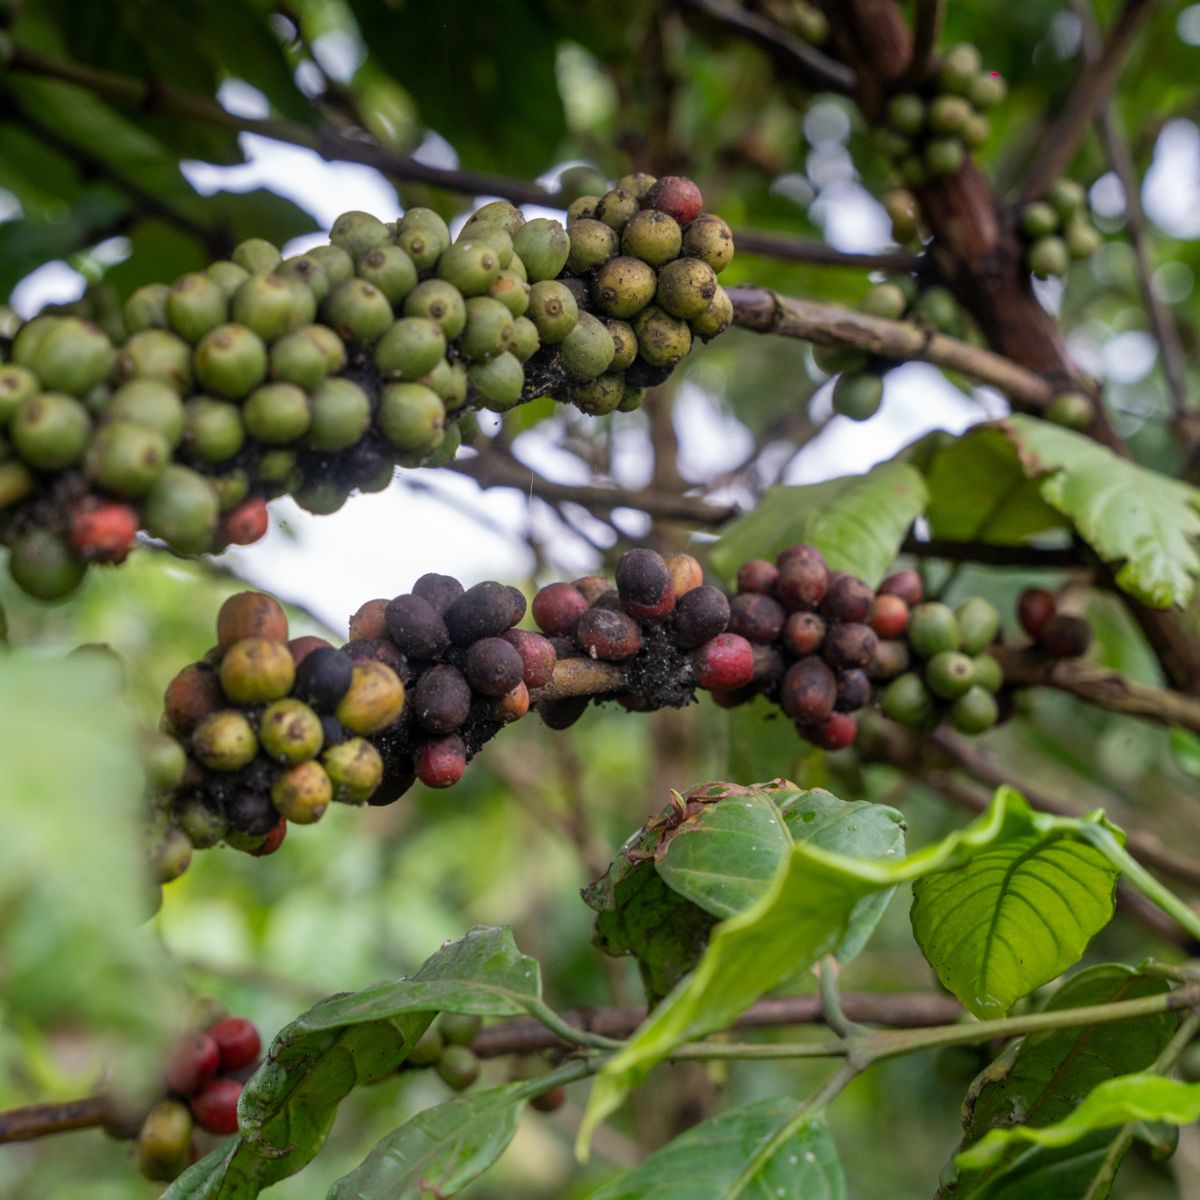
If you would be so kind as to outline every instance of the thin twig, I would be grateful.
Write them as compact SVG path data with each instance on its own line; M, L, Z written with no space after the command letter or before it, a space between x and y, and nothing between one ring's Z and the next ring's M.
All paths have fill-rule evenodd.
M1014 566L1052 570L1076 568L1085 565L1078 552L1072 547L1048 548L1025 545L995 545L976 541L967 542L942 539L920 540L910 534L901 545L901 553L920 558L935 558L956 562L973 562L997 566Z
M911 59L901 79L902 86L916 86L925 82L929 75L936 48L942 29L945 12L945 0L916 0L913 24L913 45Z
M740 229L735 232L735 245L738 253L760 254L777 259L869 271L874 270L898 273L911 273L917 269L921 260L918 256L900 252L864 253L842 251L826 244L770 231Z

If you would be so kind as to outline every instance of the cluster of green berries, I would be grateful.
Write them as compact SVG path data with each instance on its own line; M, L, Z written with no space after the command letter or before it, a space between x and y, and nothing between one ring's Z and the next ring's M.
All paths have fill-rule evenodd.
M895 363L843 344L814 346L814 362L825 373L838 376L831 395L834 412L856 421L864 421L875 415L882 402L884 391L883 378ZM921 288L914 276L900 275L874 285L865 294L859 306L864 313L892 320L911 320L955 336L963 331L960 310L951 292L940 284Z
M227 1016L215 1001L200 1002L207 1015L202 1025L180 1038L170 1052L163 1082L162 1098L146 1111L129 1117L115 1112L106 1127L114 1136L134 1138L134 1157L139 1172L148 1179L161 1182L173 1180L200 1157L203 1152L197 1141L197 1132L223 1137L238 1132L238 1103L245 1081L257 1070L263 1045L255 1024L244 1018Z
M1044 199L1032 201L1021 209L1018 220L1018 229L1026 244L1026 262L1030 271L1041 280L1065 275L1072 260L1087 259L1098 249L1103 239L1089 218L1084 188L1074 180L1064 177L1055 182Z
M985 112L1003 101L1007 89L999 73L982 69L979 51L971 44L959 44L944 54L928 86L924 90L898 93L888 101L885 125L876 133L881 150L892 161L906 185L918 189L936 176L953 174L962 167L969 153L986 142L990 128Z
M455 455L472 410L505 411L534 396L557 395L594 414L638 407L644 386L662 382L697 337L707 341L729 325L733 307L715 279L734 253L729 228L719 217L701 213L701 193L689 180L638 175L599 197L575 201L569 229L548 218L529 219L507 201L490 202L471 215L455 240L438 213L415 207L391 224L361 212L344 213L333 225L329 243L285 260L271 243L253 238L205 270L137 289L125 303L118 342L89 319L45 314L20 327L0 375L0 539L10 548L9 569L16 582L36 598L55 599L76 587L90 562L121 562L141 529L182 553L201 553L255 541L267 531L266 501L287 493L313 514L336 512L353 490L378 491L390 484L395 466L439 465Z
M776 23L813 45L823 45L829 40L830 29L828 18L816 5L805 0L763 0L762 8Z
M470 1045L482 1028L482 1020L479 1016L446 1012L441 1014L435 1023L431 1024L413 1046L406 1061L406 1066L416 1068L432 1068L447 1085L455 1091L463 1091L475 1084L480 1072L480 1062Z

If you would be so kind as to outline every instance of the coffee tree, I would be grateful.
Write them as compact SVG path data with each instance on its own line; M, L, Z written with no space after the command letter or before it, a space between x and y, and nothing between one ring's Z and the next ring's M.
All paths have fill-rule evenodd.
M1195 1190L1200 994L1196 781L1200 774L1200 491L1192 371L1189 57L1200 38L1197 6L792 0L394 5L371 0L273 5L1 4L3 354L0 370L0 534L8 647L0 666L0 978L0 1179L9 1195L435 1197L1033 1197L1176 1196ZM336 524L373 585L340 629L321 618L336 569L309 552L304 591L279 585L281 529ZM446 478L466 480L497 578L465 564L446 503L430 539L425 512ZM368 179L388 209L346 208L319 231L297 173L324 159L333 182ZM258 160L270 169L259 191L212 190L205 172ZM396 498L385 535L356 521ZM48 296L68 263L71 296Z

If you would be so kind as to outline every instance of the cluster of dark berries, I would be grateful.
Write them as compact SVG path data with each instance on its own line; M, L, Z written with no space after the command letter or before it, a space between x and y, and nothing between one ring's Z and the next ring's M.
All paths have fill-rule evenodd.
M960 44L944 54L928 86L920 91L908 91L892 96L886 109L886 124L876 134L881 150L894 163L905 184L914 189L925 185L934 177L959 171L971 151L986 143L990 130L985 112L1002 102L1007 91L1003 80L997 72L982 70L979 52L974 45Z
M910 656L910 665L890 681L879 697L882 710L888 717L909 728L928 729L947 719L962 733L979 734L995 725L1001 716L996 697L1005 680L1000 663L987 650L999 637L999 615L993 604L979 597L971 597L954 608L938 602L923 602L919 579L913 572L900 572L884 583L879 602L886 605L897 623L904 620L904 636Z
M200 1156L193 1136L197 1129L222 1137L238 1132L238 1101L245 1082L257 1068L262 1046L257 1028L248 1019L224 1016L180 1039L170 1054L165 1079L166 1096L146 1113L136 1130L135 1158L139 1170L148 1180L171 1181Z
M1091 645L1093 635L1091 627L1086 619L1075 615L1058 613L1054 594L1044 589L1032 588L1024 591L1018 599L1017 614L1020 624L1042 654L1055 659L1080 657L1085 654Z
M463 437L460 422L481 407L501 413L534 396L558 395L592 414L637 407L643 386L663 381L697 337L707 340L729 326L733 308L715 278L734 253L729 227L718 217L700 212L700 192L688 179L628 176L603 196L575 201L569 230L553 219L529 219L504 200L486 204L470 217L455 240L437 212L415 207L391 224L359 211L344 213L333 225L328 244L285 260L270 242L253 238L205 270L135 290L109 329L69 312L41 315L19 328L0 376L0 538L10 547L10 574L30 595L51 600L75 588L90 562L122 562L140 529L187 554L254 542L267 531L266 500L287 493L313 514L337 511L351 492L386 488L397 466L437 465L453 457Z
M1064 177L1055 182L1044 199L1032 201L1024 206L1019 214L1018 228L1027 245L1026 259L1029 270L1040 279L1065 275L1072 259L1087 259L1099 248L1102 238L1089 218L1084 188L1074 180Z

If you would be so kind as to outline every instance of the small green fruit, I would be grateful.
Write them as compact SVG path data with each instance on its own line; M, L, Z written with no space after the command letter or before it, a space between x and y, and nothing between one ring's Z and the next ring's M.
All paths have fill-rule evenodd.
M75 462L83 455L91 433L91 420L85 407L71 396L55 392L43 392L25 401L10 422L8 431L14 448L24 461L38 470L49 471L61 470Z
M9 560L9 570L13 580L26 592L38 600L51 601L64 597L78 586L86 572L87 564L73 554L69 548L59 537L45 529L32 529L12 542Z
M686 322L671 315L656 306L651 306L640 312L632 324L639 344L639 358L653 366L673 368L691 349L691 332Z
M229 824L224 814L196 795L175 803L172 815L174 822L186 835L194 848L199 849L210 848L219 844L229 831Z
M488 244L477 241L460 241L449 247L440 257L437 264L437 276L453 285L465 296L469 297L486 293L501 269L498 255Z
M0 428L5 427L20 407L40 391L40 382L37 376L27 368L11 364L0 366Z
M590 381L573 384L568 393L571 403L581 411L591 416L603 416L618 410L625 397L625 383L624 374L611 372Z
M374 745L362 738L350 738L324 751L322 763L331 783L333 801L354 805L366 803L378 788L383 776L383 760Z
M684 254L704 261L718 275L729 265L734 255L734 243L731 229L723 219L713 214L702 214L689 224L683 235L682 250Z
M450 244L450 234L445 222L438 214L429 209L414 208L407 211L399 224L396 236L396 244L408 254L420 274L432 269Z
M532 284L527 316L536 327L540 342L544 344L555 344L561 342L576 325L579 314L578 305L571 291L562 283L552 280L544 280ZM610 261L602 271L613 265Z
M464 297L457 288L443 280L427 280L417 285L407 296L404 307L405 315L411 317L423 317L434 321L440 326L447 341L455 339L462 331L466 322L466 311Z
M814 363L824 374L831 375L862 370L867 361L867 354L842 343L834 343L829 345L814 344L812 350Z
M885 715L903 726L916 729L928 725L933 719L935 712L934 703L920 676L914 672L908 672L894 679L884 690L880 698L881 707Z
M577 197L570 202L567 209L567 225L568 231L572 224L580 220L589 219L594 219L600 196L593 194L585 194Z
M508 267L513 257L513 246L511 237L504 228L496 224L468 222L460 234L458 241L469 241L485 245L493 252L501 270Z
M523 315L528 308L530 291L530 285L522 278L510 270L502 270L489 289L488 295L503 304L514 317Z
M1069 253L1065 242L1060 237L1052 235L1038 238L1030 247L1028 255L1028 267L1040 280L1065 274L1069 264Z
M929 139L925 144L924 161L927 168L934 175L952 174L960 169L966 161L966 150L961 140L956 137L944 136Z
M958 651L945 650L936 654L929 659L925 668L925 681L930 691L941 698L950 700L959 697L975 684L974 664L972 658Z
M258 745L253 728L245 715L240 710L230 709L217 712L205 718L197 727L192 736L192 752L204 766L217 771L236 771L251 761L257 753Z
M681 258L667 264L659 271L655 300L658 305L672 316L685 321L698 317L703 314L715 295L718 286L715 273L707 263L695 258Z
M438 1062L445 1048L445 1042L435 1026L431 1025L414 1044L410 1050L406 1061L407 1065L415 1067L432 1067Z
M403 382L384 385L376 419L380 430L390 443L401 450L424 453L434 450L443 438L445 409L439 396L429 388L419 383Z
M264 482L272 484L283 484L296 468L297 452L292 449L277 448L265 451L259 458L258 469L259 478Z
M999 710L995 697L981 686L974 686L955 700L950 713L951 722L959 731L968 734L979 734L995 725L999 715Z
M305 511L317 515L329 515L340 510L349 497L350 488L334 479L318 479L293 490L292 496L297 505Z
M554 279L566 264L570 251L570 242L567 231L556 219L536 218L525 223L513 236L514 250L524 264L530 282L535 283Z
M330 242L342 248L355 259L365 254L375 247L385 245L391 241L391 235L386 224L370 214L360 211L349 211L336 218L330 230Z
M939 285L924 289L917 298L915 306L916 313L923 321L944 332L951 333L957 330L959 323L959 312L957 302L950 290Z
M1064 223L1083 208L1086 200L1086 192L1078 182L1068 177L1060 177L1051 186L1046 198Z
M324 381L311 393L311 422L307 437L307 445L319 451L334 452L351 447L365 434L371 423L370 399L359 385L348 379L334 377Z
M228 316L228 303L226 295L219 285L206 274L190 273L182 276L170 287L166 303L167 318L172 330L190 342L196 342L211 329L226 321Z
M291 332L272 344L269 355L271 378L280 382L290 383L307 390L315 388L329 375L339 373L347 362L346 346L334 331L323 325L307 325Z
M265 378L267 366L267 351L262 339L250 329L236 323L220 326L206 334L197 347L195 357L196 376L207 391L228 399L239 399L247 394Z
M298 280L277 274L253 275L235 293L231 306L233 321L251 330L264 340L269 342L314 319L317 306L316 298L310 289Z
M220 463L236 455L244 445L245 435L241 412L236 405L206 397L195 397L185 404L185 424L183 444L191 458L206 463Z
M964 144L968 150L977 150L986 144L990 136L991 128L988 118L977 112L973 112L959 133Z
M639 202L643 200L657 181L657 177L641 172L634 172L620 177L615 181L614 188L627 192L633 195Z
M974 656L975 684L992 693L998 692L1004 683L1004 672L999 662L992 654L985 653Z
M568 232L570 250L567 262L567 269L577 274L581 274L599 267L617 254L621 246L621 240L614 229L601 221L593 219L584 219L569 225Z
M182 779L187 767L186 753L177 739L168 734L157 731L148 731L140 740L139 751L147 788L153 793L174 790Z
M314 758L320 753L324 740L321 719L309 706L294 698L286 698L267 705L260 718L258 736L264 753L270 760L278 763L295 764Z
M958 650L960 643L960 633L954 612L947 605L936 602L927 602L914 607L911 611L907 634L910 646L920 658L929 659L941 652Z
M144 285L133 292L124 305L123 314L127 333L131 335L150 329L167 329L167 319L166 304L169 288L166 284L156 283Z
M283 261L279 251L272 243L260 238L252 238L239 243L234 249L230 257L233 262L251 275L266 273L271 271Z
M1059 228L1059 215L1051 205L1043 201L1032 201L1022 209L1020 217L1020 230L1028 238L1037 238L1054 233Z
M359 277L374 285L387 299L394 306L398 305L418 283L417 268L408 254L397 245L376 246L359 258L356 265L356 272Z
M106 420L126 420L153 430L161 435L172 449L178 445L182 437L184 418L183 403L174 389L163 383L149 379L135 379L125 384L112 395L104 411Z
M233 703L244 706L267 703L285 698L292 688L295 676L295 666L286 643L259 637L250 637L234 642L226 651L219 666L219 677L222 690Z
M219 514L219 503L215 490L205 477L186 467L171 463L159 476L155 483L144 495L142 503L143 520L147 530L181 552L192 553L205 549L209 543Z
M593 290L596 305L604 314L622 319L633 318L654 300L659 278L652 267L639 259L623 255L608 261L596 274Z
M441 327L435 321L422 317L405 317L394 322L376 343L373 354L375 365L385 379L416 380L429 371L445 356L446 340Z
M231 260L218 260L206 267L204 273L220 290L226 301L230 301L238 289L249 277L250 273Z
M141 495L152 486L170 461L171 447L161 433L144 425L127 420L115 419L104 424L88 445L85 456L85 471L104 490L120 496L129 497Z
M482 1019L479 1015L443 1012L437 1021L437 1027L444 1041L450 1045L469 1045L482 1030Z
M132 336L118 354L116 367L118 378L123 381L135 379L153 379L166 383L181 394L190 389L192 378L192 351L189 344L166 330L149 329Z
M524 370L519 360L510 352L503 352L485 361L473 363L468 370L469 385L483 398L484 407L495 412L505 412L519 403L524 386Z
M354 261L348 252L339 246L331 244L316 246L307 252L307 257L312 259L322 268L328 281L330 289L354 275Z
M1007 86L1002 76L996 71L981 71L974 75L968 84L966 94L969 101L976 109L985 110L994 108L1003 102L1007 95Z
M478 1058L467 1046L451 1045L446 1047L435 1068L438 1074L447 1085L456 1091L463 1091L473 1085L479 1077L480 1065Z
M1081 431L1090 427L1095 415L1095 408L1091 398L1079 392L1070 392L1055 396L1045 410L1046 419L1065 428Z
M903 290L894 283L881 283L870 288L861 301L859 307L864 313L894 320L902 318L908 306L908 298Z
M905 134L916 134L924 125L926 114L925 104L918 95L910 93L903 93L895 96L889 101L886 114L889 125L894 129Z
M1101 235L1085 216L1076 216L1068 221L1064 231L1064 237L1070 256L1075 259L1083 259L1089 257L1100 247L1102 240Z
M873 373L863 372L859 373L843 373L836 381L832 395L832 405L835 412L855 421L865 421L877 413L882 403L884 388L882 377Z
M638 349L637 337L629 323L612 318L603 321L604 326L612 338L614 353L608 369L615 371L623 371L632 365L636 357Z
M329 779L321 765L311 760L290 767L276 778L271 789L271 800L277 810L290 822L297 824L314 824L323 815L332 799L332 790Z
M944 56L939 66L937 78L940 90L960 95L967 93L981 68L981 60L977 47L965 42L954 47Z
M526 223L524 215L518 207L505 200L496 200L486 204L472 214L464 228L493 226L500 229L511 237Z
M961 650L972 656L982 653L995 639L999 631L1000 617L996 607L984 598L976 596L966 599L956 607L955 614L959 629Z
M567 375L572 379L587 380L596 378L609 369L615 356L616 349L613 337L603 323L588 312L580 313L579 322L561 344L562 365Z
M344 341L357 343L374 341L388 329L393 320L392 307L384 293L365 279L351 278L336 286L327 299L324 310L329 324Z
M929 105L928 116L929 127L937 134L954 134L960 132L972 115L972 109L970 103L962 97L951 95L940 95Z
M502 352L513 334L513 316L506 306L489 296L473 296L466 301L466 323L463 331L457 340L457 346L463 357L469 361L484 361Z
M459 406L465 401L467 388L465 368L461 364L442 357L431 370L417 380L438 394L448 411Z
M108 338L97 325L73 318L65 318L41 339L26 365L38 376L45 390L62 392L75 396L83 396L108 376L116 358L116 352Z
M537 327L526 315L514 318L512 334L506 348L523 364L538 350L541 345Z
M241 411L246 431L257 440L268 445L280 445L295 442L307 433L311 423L311 404L308 394L291 383L272 383L258 387L247 399Z
M615 187L602 195L596 207L596 219L620 232L639 210L639 200L635 195L621 187Z

